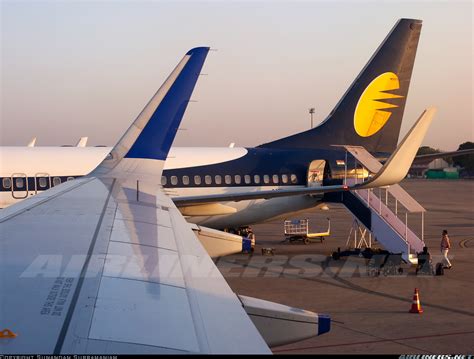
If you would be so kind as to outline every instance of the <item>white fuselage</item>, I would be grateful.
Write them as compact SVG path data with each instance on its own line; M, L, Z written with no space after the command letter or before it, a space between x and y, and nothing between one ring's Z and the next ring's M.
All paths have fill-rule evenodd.
M6 207L67 180L71 180L75 177L87 175L110 153L111 147L0 147L0 175L1 179L0 208ZM278 217L286 217L291 213L313 207L319 203L317 199L306 196L296 196L296 197L255 200L223 203L228 208L235 209L233 213L210 215L205 211L201 214L194 212L188 221L216 228L232 228L264 221ZM165 163L164 170L183 169L223 163L241 158L247 154L247 149L243 148L172 148ZM164 189L172 197L241 192L241 187L229 185L223 186L188 187L183 186ZM258 185L250 185L245 187L245 191L257 191L263 188ZM286 187L283 185L267 186L265 190ZM19 184L24 186L16 186L16 180ZM227 173L222 173L223 179Z

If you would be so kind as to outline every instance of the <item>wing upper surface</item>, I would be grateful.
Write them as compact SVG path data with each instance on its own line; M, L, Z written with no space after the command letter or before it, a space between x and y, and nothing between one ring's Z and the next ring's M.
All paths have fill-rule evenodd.
M237 297L229 287L171 200L153 186L142 186L138 194L133 182L93 179L71 189L66 188L61 192L23 209L21 214L9 217L2 222L1 257L2 261L1 282L1 302L2 324L19 335L15 338L0 342L1 351L5 353L37 352L42 353L132 353L140 352L171 353L270 353L268 348L242 307Z

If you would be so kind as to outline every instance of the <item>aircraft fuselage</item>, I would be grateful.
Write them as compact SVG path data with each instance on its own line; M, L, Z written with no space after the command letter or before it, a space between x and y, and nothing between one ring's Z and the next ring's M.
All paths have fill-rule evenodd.
M265 190L292 187L304 187L310 185L320 185L324 181L339 181L344 177L345 163L345 152L340 150L323 150L305 149L285 150L262 148L172 148L166 161L162 178L158 179L167 193L172 197L204 195L234 192ZM0 173L0 207L5 207L69 180L86 175L98 165L109 153L110 147L1 147L0 156L2 165ZM291 198L279 198L223 203L224 206L235 209L234 214L227 211L217 215L208 215L204 207L201 215L195 212L187 221L217 228L232 228L273 219L281 216L286 217L292 213L314 207L321 203L321 197L298 196Z

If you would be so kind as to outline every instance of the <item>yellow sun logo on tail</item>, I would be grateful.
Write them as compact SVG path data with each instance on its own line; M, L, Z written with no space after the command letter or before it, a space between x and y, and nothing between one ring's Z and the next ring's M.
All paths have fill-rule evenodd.
M381 100L402 98L402 96L386 92L399 89L399 80L396 74L392 72L386 72L375 78L367 87L362 94L359 100L354 113L354 127L357 134L362 137L368 137L373 135L382 129L391 116L391 112L385 109L395 108L399 106Z

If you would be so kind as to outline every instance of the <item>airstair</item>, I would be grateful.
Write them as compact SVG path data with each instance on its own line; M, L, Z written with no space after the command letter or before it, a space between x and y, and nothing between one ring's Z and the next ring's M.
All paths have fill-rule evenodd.
M370 231L370 235L376 239L385 249L392 253L402 253L402 258L407 262L415 262L416 253L421 252L424 246L424 208L398 184L384 188L364 189L348 192L338 193L328 197L329 201L343 203L357 219L361 223ZM363 173L367 170L373 173L378 172L382 166L380 162L361 146L343 146L355 159L355 173ZM408 216L412 213L421 213L421 239L408 225ZM344 178L345 184L350 185L361 183L365 178ZM392 201L395 207L393 211L389 205L389 196L393 197ZM362 165L362 171L358 171L358 165ZM347 159L345 168L347 174Z

